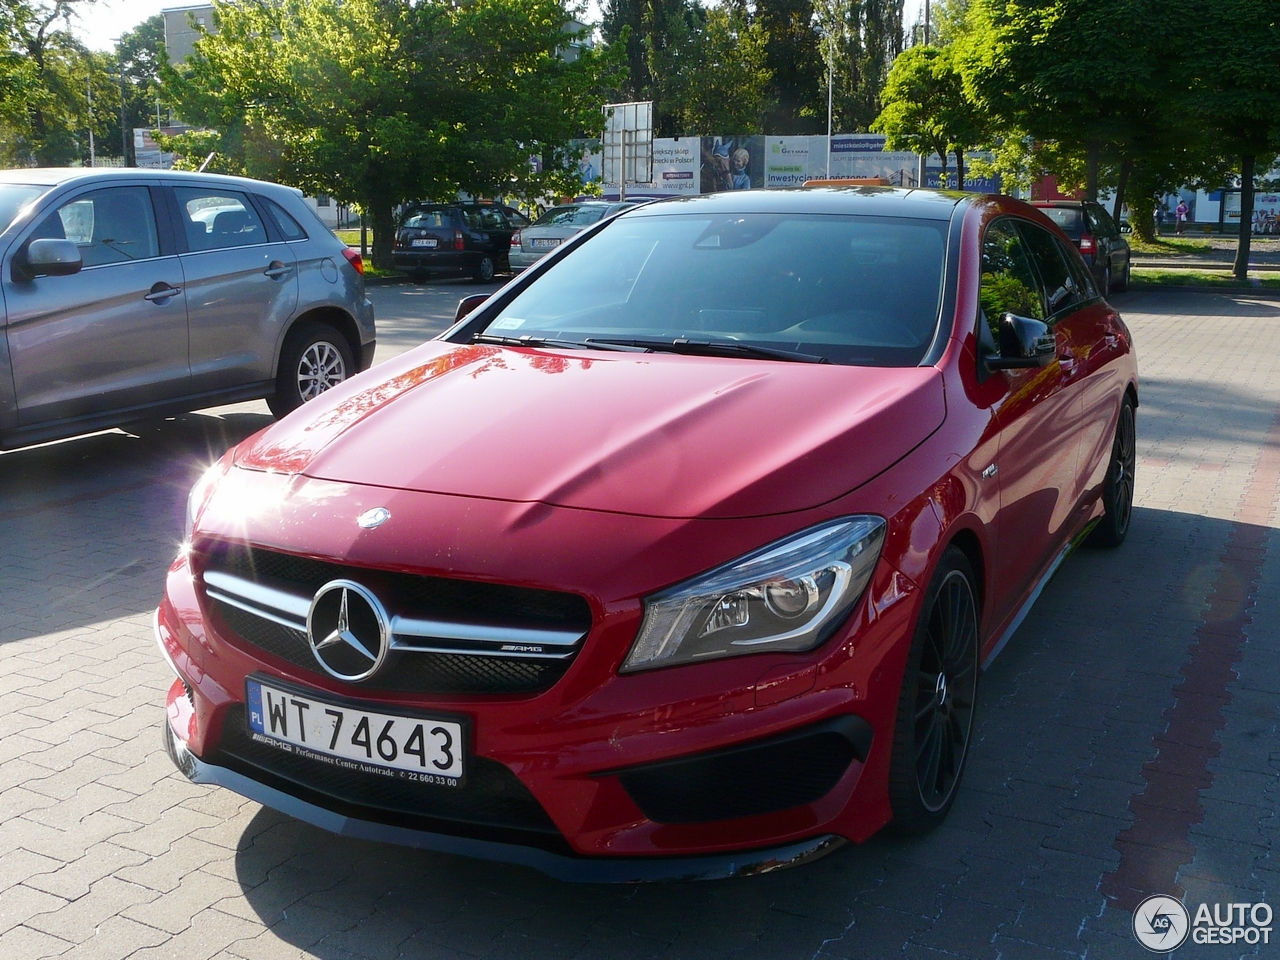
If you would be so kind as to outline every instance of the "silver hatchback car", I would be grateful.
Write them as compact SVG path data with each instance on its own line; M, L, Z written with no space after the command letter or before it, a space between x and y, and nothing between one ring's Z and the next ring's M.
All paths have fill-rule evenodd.
M295 189L249 179L140 169L26 169L0 172L0 262L4 333L0 340L0 450L96 430L136 419L262 397L278 417L371 364L375 346L373 307L365 295L361 259L326 228Z

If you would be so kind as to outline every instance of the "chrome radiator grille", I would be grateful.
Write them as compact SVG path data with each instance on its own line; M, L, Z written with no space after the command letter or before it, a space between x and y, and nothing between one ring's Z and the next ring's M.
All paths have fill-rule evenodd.
M591 626L591 610L584 598L565 593L356 567L239 545L217 545L201 553L196 562L208 610L217 617L219 631L310 671L321 673L306 638L306 622L312 598L320 587L336 578L358 582L380 598L390 617L390 650L386 664L360 689L432 693L529 693L546 689L561 677L577 654Z

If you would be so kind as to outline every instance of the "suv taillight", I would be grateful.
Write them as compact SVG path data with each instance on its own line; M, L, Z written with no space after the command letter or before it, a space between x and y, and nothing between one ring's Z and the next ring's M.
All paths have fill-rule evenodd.
M518 230L513 232L510 243L511 247L517 247L521 245L521 231Z
M1097 247L1096 240L1094 236L1086 233L1081 237L1079 249L1082 254L1088 254L1092 255L1096 253Z
M455 230L454 239L454 244L453 242L454 249L460 251L465 249L464 236L461 230Z
M364 267L361 255L349 247L345 247L342 252L345 258L358 273L364 275Z

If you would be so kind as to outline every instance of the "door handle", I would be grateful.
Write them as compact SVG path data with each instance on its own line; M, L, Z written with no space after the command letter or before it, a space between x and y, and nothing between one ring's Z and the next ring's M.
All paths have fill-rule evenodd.
M274 261L264 272L264 275L273 279L278 279L288 274L293 268L278 261Z
M162 303L182 293L182 288L178 287L173 287L166 284L159 283L152 287L150 292L144 295L143 299L151 302Z

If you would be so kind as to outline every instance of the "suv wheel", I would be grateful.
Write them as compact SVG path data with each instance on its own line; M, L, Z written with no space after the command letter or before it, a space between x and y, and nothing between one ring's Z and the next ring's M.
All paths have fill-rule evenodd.
M268 406L276 417L282 417L311 399L344 381L356 372L350 346L337 330L325 323L306 321L297 325L291 330L281 354L275 394L267 399Z
M1115 292L1123 292L1128 290L1131 277L1131 263L1127 261L1121 278L1114 286Z
M488 255L482 255L473 272L473 279L479 282L488 283L493 281L496 273L494 261L492 257Z

